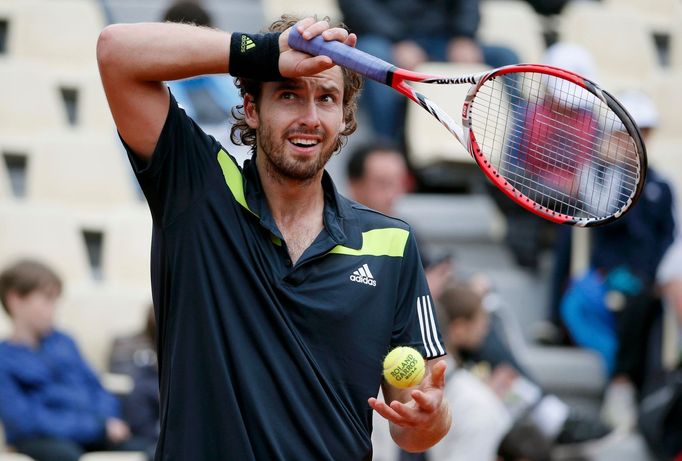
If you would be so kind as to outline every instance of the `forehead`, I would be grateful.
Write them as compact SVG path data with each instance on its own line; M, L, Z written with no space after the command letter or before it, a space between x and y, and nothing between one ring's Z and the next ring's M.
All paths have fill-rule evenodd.
M405 163L400 153L389 150L380 150L382 151L377 151L368 156L365 165L366 170L374 172L384 172L388 169L392 170L392 171L405 169Z
M280 89L307 89L305 88L315 89L319 88L330 91L335 91L343 92L344 84L343 72L339 66L335 66L331 68L314 75L310 76L292 78L277 82L265 82L263 88L265 90L276 91Z

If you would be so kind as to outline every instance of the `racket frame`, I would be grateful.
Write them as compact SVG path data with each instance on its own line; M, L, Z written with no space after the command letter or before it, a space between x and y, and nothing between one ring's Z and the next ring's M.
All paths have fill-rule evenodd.
M646 149L640 132L629 113L613 96L593 82L575 73L556 67L538 64L518 64L501 67L487 72L454 77L425 74L400 68L369 54L336 41L326 41L320 36L305 41L295 27L290 29L288 42L291 47L313 55L325 55L330 57L335 64L346 67L374 80L389 86L419 105L441 123L467 150L490 181L512 200L527 210L552 222L582 227L592 227L607 224L619 218L630 210L641 194L646 177L647 163ZM528 197L506 180L485 156L480 147L471 126L473 103L478 92L485 82L508 74L533 72L567 80L588 91L604 103L618 116L634 143L638 159L637 182L635 190L621 207L613 214L601 217L578 218L551 210ZM434 84L470 84L461 112L461 125L435 103L412 87L407 82Z

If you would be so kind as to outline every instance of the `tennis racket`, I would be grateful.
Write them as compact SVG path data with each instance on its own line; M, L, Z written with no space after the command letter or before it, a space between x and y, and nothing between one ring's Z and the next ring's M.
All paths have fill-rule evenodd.
M422 107L452 133L468 151L488 178L512 200L532 212L553 222L584 227L603 225L620 217L632 207L641 192L645 179L647 162L645 147L638 128L628 113L616 99L593 82L571 72L550 66L526 64L508 66L478 74L455 77L431 75L405 70L338 41L326 41L320 36L307 41L292 27L288 40L291 47L309 54L329 56L335 64L343 66L391 87ZM413 82L446 85L467 83L471 85L461 109L461 126L431 100L414 90L407 82ZM452 101L442 101L442 106L451 107L456 103Z

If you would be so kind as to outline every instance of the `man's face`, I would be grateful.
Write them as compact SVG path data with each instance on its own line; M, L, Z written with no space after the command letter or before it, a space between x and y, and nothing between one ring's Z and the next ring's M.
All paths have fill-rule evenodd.
M394 207L398 199L404 195L406 191L407 169L405 162L399 153L392 151L378 151L373 153L366 158L363 177L351 183L351 191L354 199L368 207L389 215L395 215Z
M34 291L24 296L13 294L11 304L11 314L14 322L21 324L24 328L33 332L37 337L41 337L50 332L54 326L54 317L57 299L59 295L58 290L46 288Z
M312 179L322 170L331 156L340 132L345 128L343 113L343 76L340 67L334 67L313 76L291 79L280 82L264 82L260 100L257 104L249 95L245 101L245 110L246 120L250 127L257 130L257 151L269 172L279 178L303 181Z
M450 341L456 349L471 350L477 350L483 342L487 335L489 330L489 315L485 309L481 308L474 315L471 319L457 319L452 322L450 328Z

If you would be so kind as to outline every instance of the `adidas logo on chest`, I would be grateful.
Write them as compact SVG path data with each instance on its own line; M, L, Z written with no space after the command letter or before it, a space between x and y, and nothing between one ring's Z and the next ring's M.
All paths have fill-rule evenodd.
M376 286L376 281L373 276L367 264L365 264L359 268L352 273L349 277L351 281L368 285L372 286Z

